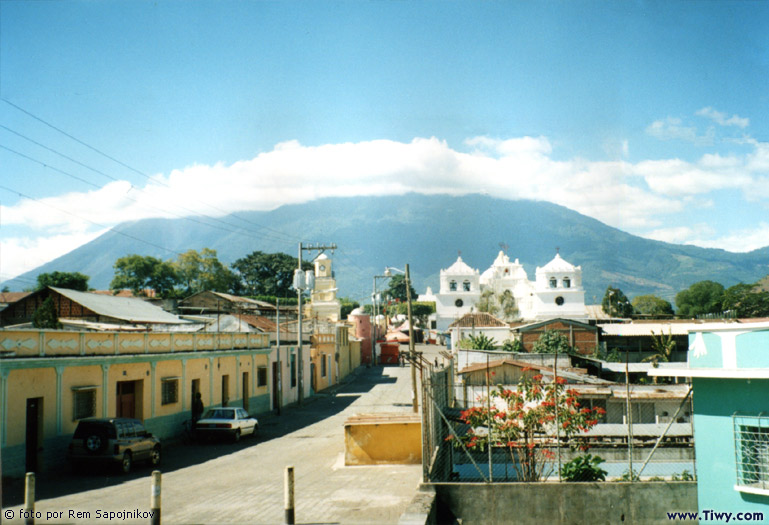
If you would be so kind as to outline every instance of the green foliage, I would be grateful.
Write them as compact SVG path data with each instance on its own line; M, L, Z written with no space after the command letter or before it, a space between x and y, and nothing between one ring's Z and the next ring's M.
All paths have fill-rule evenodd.
M580 408L578 391L567 389L563 378L553 383L544 383L542 374L529 375L525 374L515 390L499 387L490 393L491 400L480 399L479 404L462 412L460 418L470 427L463 436L448 436L456 445L472 449L477 448L482 450L489 441L494 445L507 448L513 460L512 465L516 472L516 480L524 482L535 482L547 477L552 470L555 456L549 436L558 428L561 437L567 438L586 432L596 424L599 417L606 412L602 409Z
M629 318L633 313L633 306L624 293L620 289L608 286L602 301L602 309L608 316Z
M407 292L405 275L398 274L393 276L389 281L387 291L386 289L383 295L391 300L399 302L407 302ZM409 283L409 292L413 301L418 295L416 291L413 287L412 283Z
M713 281L705 280L693 284L687 289L682 291L677 294L675 300L679 315L686 317L694 317L705 314L717 314L723 311L724 286L719 283Z
M245 257L235 261L232 266L238 273L242 283L244 293L251 296L268 295L281 297L296 293L292 288L294 270L298 268L298 259L283 253L274 253L270 254L259 251L255 251ZM313 267L310 262L303 261L302 269L312 271Z
M644 358L642 362L651 362L653 367L656 368L659 366L659 362L671 362L672 354L676 347L676 343L672 335L672 330L666 336L662 331L659 335L652 333L652 349L655 353L651 356ZM654 379L655 383L657 379L655 375Z
M599 465L605 461L601 457L589 454L584 454L573 459L562 466L561 475L564 481L577 482L605 481L605 477L608 471L603 470Z
M63 272L56 271L49 273L44 273L37 276L37 286L36 290L41 290L50 286L55 287L80 291L88 291L88 285L89 277L78 272Z
M32 327L40 329L60 329L62 326L58 319L58 313L52 297L48 296L42 303L34 312L32 318Z
M756 285L746 284L740 283L725 290L722 302L722 310L729 311L736 317L742 318L763 317L769 316L769 292L763 290Z
M415 320L415 325L427 326L427 320L429 316L435 312L435 302L414 302L412 299L412 315ZM407 303L398 303L395 307L395 313L401 315L407 315L408 311Z
M271 304L276 305L279 299L280 306L294 305L298 305L298 300L295 294L293 296L283 297L278 298L275 296L265 295L251 296L251 298L260 301L266 302Z
M522 341L519 339L509 339L504 342L501 349L505 351L517 353L523 353L525 350Z
M162 261L154 257L134 254L117 259L114 265L115 275L110 285L110 289L117 291L123 289L130 289L136 295L143 295L147 289L152 289L161 297L168 297L173 295L175 286L178 278L173 263Z
M467 339L469 342L469 349L484 350L494 350L496 347L496 341L482 333L476 336L470 335Z
M517 316L519 312L515 302L514 296L510 290L505 290L501 293L497 293L491 289L485 289L481 294L475 309L480 312L484 312L501 318L507 321L511 321Z
M674 314L673 308L670 302L651 294L647 295L641 295L634 298L631 303L635 313L654 317L657 316L669 316Z
M537 353L556 353L566 354L570 352L571 350L568 339L563 333L553 330L545 330L532 347L532 352Z
M177 284L182 288L177 292L185 297L202 291L211 291L227 293L237 291L239 279L232 271L219 261L215 250L204 248L199 252L195 250L189 250L180 255L173 264L177 279Z
M357 302L345 297L339 298L341 308L341 319L346 319L352 311L360 306L360 303Z
M626 470L623 474L617 481L631 481L638 480L638 474L634 469L631 474L631 470Z
M674 474L671 478L672 481L696 481L696 477L691 473L687 470L683 470L680 475L676 474Z

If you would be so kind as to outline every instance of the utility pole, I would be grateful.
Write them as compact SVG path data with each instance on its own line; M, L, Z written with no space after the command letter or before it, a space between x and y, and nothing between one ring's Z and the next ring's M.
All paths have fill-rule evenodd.
M280 313L279 298L276 298L276 322L277 330L276 335L277 357L277 368L278 372L276 380L277 382L277 414L281 416L282 394L282 369L281 364L280 331Z
M303 251L319 251L319 255L327 250L334 250L338 247L333 243L329 245L311 244L305 245L300 241L298 251L298 270L299 278L295 275L294 286L297 290L298 304L298 346L297 355L299 363L298 374L298 385L299 389L298 396L298 404L301 405L304 397L304 378L303 355L302 297L305 290L312 288L312 284L303 276L302 263ZM307 271L314 277L312 271Z
M414 342L414 326L413 321L410 288L410 278L409 265L406 263L405 270L405 274L407 302L407 310L409 325L409 348L411 364L412 390L413 402L412 400L413 412L418 413L417 383L416 378L416 356Z

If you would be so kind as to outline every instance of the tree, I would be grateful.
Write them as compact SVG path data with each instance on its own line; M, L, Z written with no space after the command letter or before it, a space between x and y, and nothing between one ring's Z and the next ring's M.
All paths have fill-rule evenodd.
M415 324L425 326L427 326L428 317L436 311L434 302L414 302L412 296L412 315L415 320ZM408 315L408 308L407 303L400 303L396 305L395 310L396 314L401 315Z
M676 343L672 335L672 330L666 335L661 331L659 335L652 333L652 348L654 354L643 359L644 362L651 362L653 367L657 368L659 366L659 362L671 362L672 354L676 347ZM657 378L655 375L654 382L656 382Z
M555 353L568 354L571 350L568 339L563 333L553 330L545 330L534 344L532 348L532 353Z
M463 411L460 417L470 428L464 435L448 437L456 446L483 450L490 440L493 446L506 447L511 456L518 482L538 482L553 472L555 454L550 448L556 435L567 438L586 432L597 423L600 416L606 412L602 409L581 408L576 390L566 390L563 377L550 384L543 383L541 374L531 376L524 374L515 391L500 387L490 393L489 399L480 399L479 405Z
M182 288L181 293L185 296L208 290L219 292L235 292L239 281L236 275L218 260L216 251L205 247L199 253L195 250L190 250L178 256L174 266L179 284Z
M769 316L769 293L756 285L746 284L740 283L725 290L722 302L722 309L731 313L736 317L744 318Z
M244 293L251 296L262 295L269 295L279 297L284 297L297 294L292 288L294 270L298 268L298 259L283 253L274 253L270 254L259 251L255 251L245 257L235 261L232 266L238 273L243 285ZM304 261L302 266L303 270L313 270L313 264Z
M465 349L486 350L494 350L496 347L496 341L482 333L476 336L471 334L467 338L460 341L460 347Z
M478 302L476 306L477 311L488 313L495 316L499 316L506 321L512 321L519 313L513 293L509 290L505 290L500 293L495 292L493 289L488 288L482 291Z
M398 275L394 275L390 280L387 290L385 290L384 295L397 302L407 302L406 282L405 275ZM409 289L412 301L417 298L417 294L411 282L409 284Z
M723 310L724 287L719 283L708 280L704 280L693 284L687 289L682 291L677 294L675 300L679 315L687 317L694 317L705 314L720 314Z
M109 287L114 291L127 288L137 295L143 295L147 289L151 289L161 297L167 297L172 295L177 281L176 271L172 263L162 261L154 257L134 254L117 259L114 265L115 275Z
M48 296L34 312L32 318L32 327L40 329L58 329L62 328L62 324L58 321L58 313L52 297Z
M521 340L516 338L517 339L509 339L504 342L501 348L504 352L505 351L516 353L522 353L526 351Z
M630 317L633 313L633 306L625 295L620 289L608 286L602 302L602 310L608 315L615 317Z
M651 316L667 316L675 314L673 308L670 302L651 294L646 295L636 296L632 301L632 307L636 313Z
M63 272L55 271L50 273L44 273L37 276L37 290L45 289L50 286L55 287L80 291L88 291L88 286L89 276L76 272Z
M353 310L360 307L360 303L346 297L339 298L341 308L341 319L346 319Z

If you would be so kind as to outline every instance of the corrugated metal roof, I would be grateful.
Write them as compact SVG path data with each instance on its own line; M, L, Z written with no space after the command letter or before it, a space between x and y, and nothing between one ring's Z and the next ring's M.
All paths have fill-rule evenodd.
M136 323L161 324L184 324L188 322L168 312L143 300L135 298L108 296L59 288L49 287L54 291L85 307L99 315Z
M659 323L632 323L602 324L600 327L604 335L613 336L648 336L664 334L681 335L687 335L690 330L701 329L703 325L700 323L669 323L661 322Z

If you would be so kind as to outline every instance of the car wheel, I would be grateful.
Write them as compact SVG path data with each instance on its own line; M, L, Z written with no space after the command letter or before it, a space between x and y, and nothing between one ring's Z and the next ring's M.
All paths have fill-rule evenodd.
M130 451L126 451L123 456L120 466L121 466L121 471L125 474L130 473L132 465L132 457Z
M91 454L97 454L101 452L106 448L108 440L106 434L96 433L90 435L85 439L84 444L87 451Z
M161 450L160 446L156 446L151 450L149 461L151 466L156 466L160 465L161 461Z
M241 433L240 429L237 429L233 435L233 438L234 442L238 442L239 441L241 436Z

